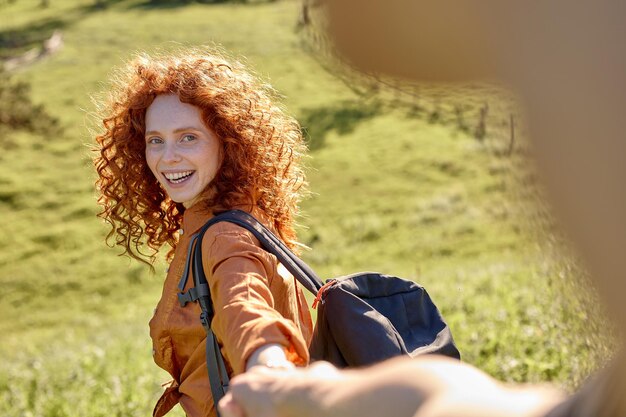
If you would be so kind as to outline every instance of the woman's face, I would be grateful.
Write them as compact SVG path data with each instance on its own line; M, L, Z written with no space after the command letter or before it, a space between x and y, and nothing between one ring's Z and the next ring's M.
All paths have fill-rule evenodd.
M220 158L220 142L216 135L203 123L201 116L201 110L196 106L181 102L176 94L168 94L157 96L146 112L145 152L147 164L156 178L173 201L181 203L187 208L197 202L201 194L213 179L218 171Z

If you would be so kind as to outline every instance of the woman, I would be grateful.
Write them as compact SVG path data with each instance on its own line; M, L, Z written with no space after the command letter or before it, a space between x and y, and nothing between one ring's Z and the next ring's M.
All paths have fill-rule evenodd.
M305 149L299 125L272 102L273 91L248 73L239 63L230 62L219 53L200 50L185 50L175 54L159 56L140 55L114 76L112 92L101 108L104 131L96 138L100 150L95 162L99 177L96 184L100 193L101 215L111 226L110 236L131 257L151 263L164 245L171 247L167 258L171 261L161 297L150 324L154 361L173 376L173 380L155 407L154 416L163 416L178 402L191 417L215 415L205 363L205 334L199 320L199 307L193 302L181 308L176 297L191 236L215 213L235 208L248 211L273 230L292 248L298 247L293 222L306 185L300 161ZM229 223L219 223L209 229L203 239L203 265L211 290L215 313L212 328L220 344L231 375L237 375L257 365L288 369L308 362L308 346L312 329L310 314L302 293L294 279L277 261L275 257L261 249L257 240L248 231ZM145 245L153 251L146 256Z

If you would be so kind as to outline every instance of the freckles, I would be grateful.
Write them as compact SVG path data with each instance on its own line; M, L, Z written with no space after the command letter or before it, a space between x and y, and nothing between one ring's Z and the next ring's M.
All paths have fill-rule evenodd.
M158 159L158 154L153 150L148 150L148 148L145 152L145 159L148 166L152 169L152 167L156 162Z

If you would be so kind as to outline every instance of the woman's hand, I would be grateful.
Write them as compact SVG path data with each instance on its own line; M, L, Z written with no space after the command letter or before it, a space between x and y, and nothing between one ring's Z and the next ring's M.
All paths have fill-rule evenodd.
M261 366L268 368L279 369L294 369L295 365L287 359L284 349L280 344L268 344L262 346L255 350L249 358L246 364L246 371L248 371L254 367Z

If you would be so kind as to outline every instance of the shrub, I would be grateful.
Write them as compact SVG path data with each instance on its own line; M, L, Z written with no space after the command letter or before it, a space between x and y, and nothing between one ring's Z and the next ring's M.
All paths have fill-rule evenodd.
M24 81L17 81L13 79L9 73L0 67L0 129L2 141L6 141L6 132L10 130L24 130L37 133L48 132L52 131L57 132L61 129L58 119L50 115L46 110L43 105L33 103L30 97L30 84Z

